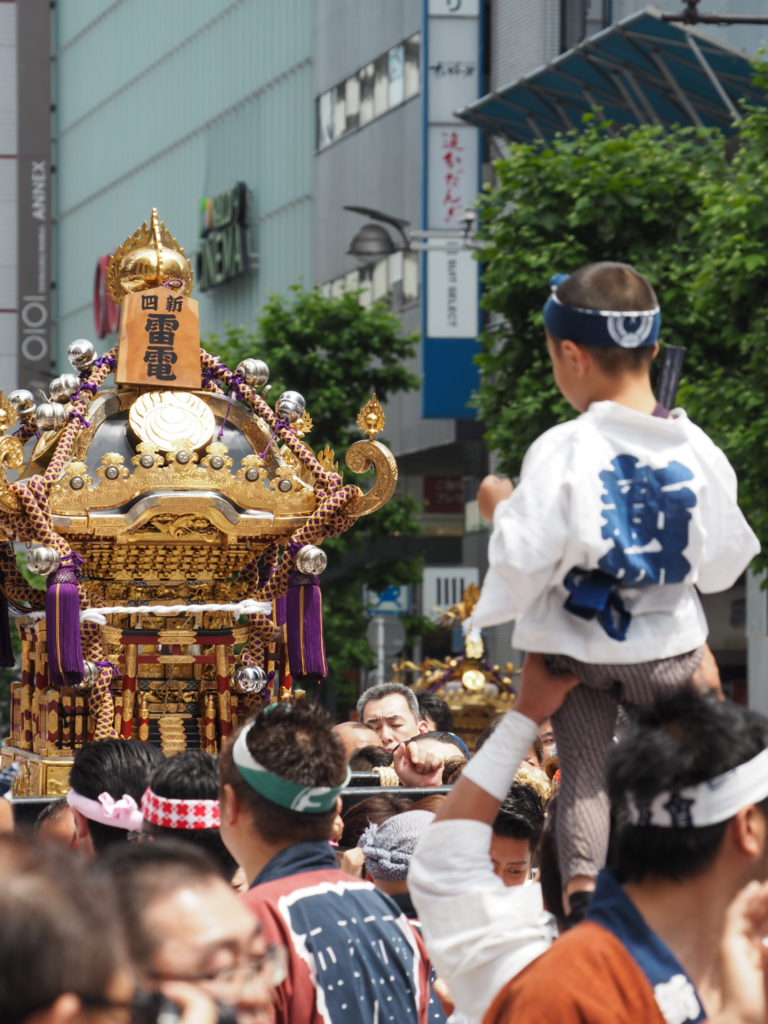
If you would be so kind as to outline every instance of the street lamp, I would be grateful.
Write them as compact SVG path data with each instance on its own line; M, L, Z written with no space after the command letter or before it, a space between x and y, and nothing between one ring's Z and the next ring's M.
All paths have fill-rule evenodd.
M670 22L679 22L692 25L700 23L728 25L751 24L768 24L768 16L752 15L741 15L735 14L723 15L715 13L709 14L699 13L698 8L699 0L683 0L683 11L679 14L661 13L661 19Z
M452 252L475 249L480 246L472 232L477 214L472 210L468 210L462 215L460 227L440 229L412 229L409 221L367 207L346 205L343 209L360 214L380 223L366 223L353 237L347 252L366 264L395 252L441 251ZM391 225L398 232L399 238L393 239L382 223Z

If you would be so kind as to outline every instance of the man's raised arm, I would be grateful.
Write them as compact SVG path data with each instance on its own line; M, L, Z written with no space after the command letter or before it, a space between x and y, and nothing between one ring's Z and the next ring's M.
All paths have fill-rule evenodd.
M578 681L573 675L554 675L547 670L542 655L528 654L523 666L520 691L514 711L509 712L465 769L420 842L409 871L409 889L420 918L427 947L439 976L447 983L458 1010L479 1021L501 985L549 947L552 934L551 918L543 909L539 885L508 887L494 874L490 855L491 825L523 759L536 736L539 723L552 715Z

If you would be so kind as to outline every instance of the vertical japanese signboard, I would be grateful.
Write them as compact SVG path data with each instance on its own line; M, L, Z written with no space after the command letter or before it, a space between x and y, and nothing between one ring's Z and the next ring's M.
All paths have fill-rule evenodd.
M128 295L123 299L116 380L120 384L139 384L194 389L201 388L201 368L197 301L162 287Z
M16 5L17 27L18 92L17 96L18 154L17 164L18 184L18 246L17 250L19 350L18 361L18 386L30 389L47 388L52 362L51 350L50 231L51 220L50 143L51 136L50 57L50 24L51 8L49 0L26 0Z
M425 32L424 101L426 105L425 175L426 195L423 226L427 229L464 229L464 215L472 208L479 189L480 146L479 131L456 118L455 111L468 105L480 95L480 0L428 0ZM466 406L479 378L472 359L477 352L478 314L478 265L469 250L458 248L452 251L429 251L426 255L426 299L423 311L424 360L423 413L425 417L472 418L472 411Z

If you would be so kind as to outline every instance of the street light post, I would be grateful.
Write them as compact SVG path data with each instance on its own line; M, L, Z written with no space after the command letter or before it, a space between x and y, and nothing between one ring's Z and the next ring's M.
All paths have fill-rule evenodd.
M699 24L735 25L744 24L768 24L768 16L731 14L723 15L716 13L707 14L699 12L698 7L699 0L683 0L683 9L679 14L661 13L661 19L668 22L679 22L692 25Z
M454 252L479 248L479 244L472 232L476 218L475 211L469 210L463 214L460 228L431 229L412 229L409 221L367 207L346 205L344 209L369 217L375 221L393 226L400 236L397 242L393 240L387 231L377 223L365 224L352 239L348 253L366 262L400 251L405 252L438 251Z

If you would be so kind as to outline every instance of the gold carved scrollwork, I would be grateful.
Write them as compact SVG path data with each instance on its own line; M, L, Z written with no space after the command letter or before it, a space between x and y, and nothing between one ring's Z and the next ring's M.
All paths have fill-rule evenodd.
M373 487L367 492L352 500L345 509L345 514L355 517L369 514L381 507L388 501L394 492L398 476L397 464L390 450L378 441L370 440L362 440L353 444L347 451L345 461L350 470L356 473L364 473L373 468L377 474Z
M18 499L8 488L7 469L20 469L24 464L24 446L16 436L2 436L0 440L0 505L5 511L17 512L20 507Z
M213 441L206 447L204 456L200 461L202 466L209 470L213 474L219 473L223 470L230 470L233 465L233 459L229 456L227 444L217 441ZM211 465L212 458L215 462Z
M360 410L357 417L357 423L361 430L368 434L369 441L372 440L374 436L382 431L386 422L386 417L383 409L374 391L369 399Z
M171 513L167 513L156 516L142 526L142 533L158 533L174 539L195 539L217 541L221 538L221 533L206 517L192 513L178 515Z
M151 442L142 441L138 444L136 453L131 459L131 463L136 467L142 467L142 459L145 455L149 455L153 457L153 464L151 468L161 467L165 465L165 460L159 452L157 445Z
M250 483L252 485L259 480L263 481L267 480L268 473L263 460L260 455L255 454L245 456L242 460L240 469L236 472L236 479L244 484Z
M102 485L124 480L129 476L129 471L125 464L124 456L117 453L106 453L101 457L99 465L95 471L96 475L102 481Z
M335 452L327 443L322 450L317 453L317 458L322 468L328 472L334 473L338 472L339 465L335 458Z
M0 391L0 431L6 431L15 424L18 418L15 408L7 399L2 391Z
M297 434L298 437L302 438L312 430L314 423L311 416L306 409L299 418L292 426L293 431Z
M84 494L93 485L93 478L89 475L87 463L82 462L71 462L65 468L60 478L54 486L52 493L52 501L57 498L61 501L67 501L70 494L75 495Z

